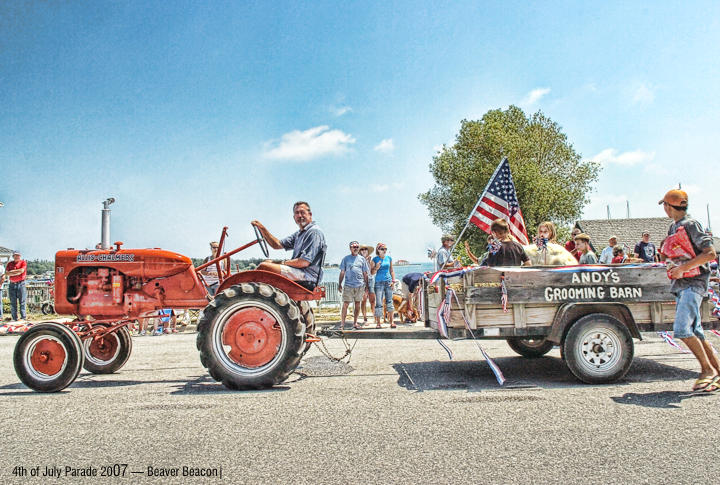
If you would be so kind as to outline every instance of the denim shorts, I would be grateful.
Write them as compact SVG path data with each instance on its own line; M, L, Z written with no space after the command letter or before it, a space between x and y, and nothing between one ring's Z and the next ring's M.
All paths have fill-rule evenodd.
M703 296L691 288L685 288L676 293L676 311L673 329L673 334L674 338L689 338L694 336L703 341L705 338L701 323L701 319L700 308Z

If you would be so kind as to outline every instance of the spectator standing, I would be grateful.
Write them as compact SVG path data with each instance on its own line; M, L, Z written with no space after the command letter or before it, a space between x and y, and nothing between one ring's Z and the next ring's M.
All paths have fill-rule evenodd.
M363 327L357 323L360 311L360 305L368 283L368 277L370 270L369 265L365 257L359 254L360 246L356 240L349 243L350 254L344 257L340 264L339 284L338 289L342 294L341 326L344 328L348 309L350 303L354 303L353 320L353 328L358 329Z
M27 292L26 285L27 265L26 261L22 260L21 252L15 251L12 256L13 260L7 264L6 270L6 274L9 278L9 293L12 321L18 321L18 307L19 305L20 315L23 320L26 319L26 306Z
M375 275L375 282L374 289L376 301L375 306L375 311L376 327L381 329L381 319L383 316L383 301L385 304L385 316L390 322L390 328L396 328L393 318L394 311L393 300L393 284L395 277L391 257L387 255L387 246L383 243L377 243L376 250L377 255L372 260L371 272Z
M575 238L575 243L576 249L580 255L579 262L581 264L597 264L598 262L597 256L595 254L592 250L590 244L590 236L584 233L579 233Z
M644 231L642 235L641 241L635 246L634 251L634 257L642 259L645 262L651 263L658 260L658 253L656 248L654 244L650 242L650 235L648 231Z
M496 219L490 226L492 235L495 240L489 251L487 262L487 266L531 266L531 263L521 244L511 238L508 223L503 219Z
M602 250L599 260L599 263L604 264L610 264L614 256L613 250L617 245L617 236L611 236L608 242L608 246Z
M365 292L361 304L361 309L363 316L363 323L367 323L367 313L366 304L369 300L371 310L374 311L375 303L374 283L375 279L373 274L369 274L368 279L368 283L365 289ZM370 268L371 263L371 256L375 249L371 246L363 245L360 247L359 254L365 258Z
M687 214L688 200L687 194L680 190L669 190L659 204L663 205L664 211L673 221L668 230L668 236L676 233L683 226L696 256L678 265L670 265L668 274L671 279L670 291L676 296L676 308L673 332L675 338L679 338L686 344L701 366L700 375L692 387L693 391L708 392L720 391L720 364L711 344L705 339L701 321L700 307L709 285L709 264L717 255L712 244L712 238L702 230L701 224ZM690 277L683 277L685 273L699 267L700 274Z
M451 268L455 266L456 261L452 257L450 251L455 241L453 236L447 234L442 236L441 240L442 244L441 248L438 250L436 258L437 270L441 270Z
M575 239L576 236L582 232L577 228L573 228L571 238L565 245L565 249L571 253L579 262L581 254L580 255L576 248Z

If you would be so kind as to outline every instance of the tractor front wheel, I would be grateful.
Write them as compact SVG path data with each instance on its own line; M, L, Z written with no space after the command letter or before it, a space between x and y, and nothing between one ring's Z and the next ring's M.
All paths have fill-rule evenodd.
M62 390L73 382L79 373L84 359L79 338L68 326L56 323L43 323L32 327L19 338L14 350L14 366L17 375L26 386L38 392L56 392Z
M82 343L83 352L85 357L84 368L88 371L95 374L109 374L115 372L125 365L132 351L132 339L127 327L122 327L114 332L85 339Z
M230 389L257 389L271 387L284 381L295 369L299 363L304 349L305 324L297 304L282 291L272 286L261 283L242 283L226 289L215 297L205 309L198 327L197 347L200 352L201 361L212 377Z

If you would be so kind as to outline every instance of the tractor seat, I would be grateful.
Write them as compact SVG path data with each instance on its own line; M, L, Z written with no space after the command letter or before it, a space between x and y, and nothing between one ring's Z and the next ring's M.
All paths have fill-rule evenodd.
M314 281L295 281L295 283L296 283L310 291L314 291L314 290L317 285L318 284Z

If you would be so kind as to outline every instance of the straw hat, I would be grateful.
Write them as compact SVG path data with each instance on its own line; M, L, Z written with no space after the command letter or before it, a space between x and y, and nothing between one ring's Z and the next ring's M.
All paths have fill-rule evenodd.
M374 251L374 247L373 246L365 245L361 245L360 247L360 251L361 250L365 249L368 250L368 255L372 255Z

